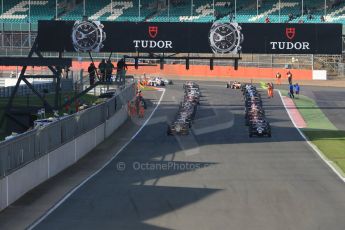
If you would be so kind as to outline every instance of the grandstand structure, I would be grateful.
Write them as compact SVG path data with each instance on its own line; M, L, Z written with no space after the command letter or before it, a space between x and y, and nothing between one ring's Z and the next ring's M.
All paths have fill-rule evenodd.
M229 17L238 22L265 22L266 17L269 17L271 22L298 22L311 23L330 22L345 23L345 1L339 0L210 0L112 0L85 0L81 1L55 0L1 0L1 10L0 21L3 23L12 23L16 24L25 23L30 23L34 24L43 19L76 20L81 19L83 15L89 16L91 20L120 21L125 21L182 22L186 21L195 22L210 22L218 19L223 20L229 20Z
M198 23L218 21L233 21L245 23L264 23L268 19L272 23L341 23L345 26L345 0L340 0L1 0L1 11L0 20L1 24L0 49L1 55L12 56L26 56L30 49L37 34L37 26L38 20L81 20L84 14L92 20L131 22L193 22ZM343 57L321 57L306 55L292 57L288 55L280 57L269 55L244 56L240 65L265 66L283 65L283 59L288 64L297 66L296 60L300 60L298 64L305 67L306 63L308 68L314 68L319 61L321 66L334 66L345 61ZM82 54L65 54L69 57L75 56L86 58ZM109 54L98 54L107 56ZM58 54L50 54L53 56Z

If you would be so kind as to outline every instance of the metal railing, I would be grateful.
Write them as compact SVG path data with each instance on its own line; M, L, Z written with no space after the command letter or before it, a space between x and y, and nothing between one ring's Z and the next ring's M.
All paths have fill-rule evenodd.
M72 115L62 118L59 120L48 125L26 132L6 141L0 142L0 178L5 176L19 168L56 149L66 143L71 141L81 135L95 128L103 123L112 116L124 106L126 106L127 101L132 99L135 94L135 84L131 84L113 97L109 99L105 102Z

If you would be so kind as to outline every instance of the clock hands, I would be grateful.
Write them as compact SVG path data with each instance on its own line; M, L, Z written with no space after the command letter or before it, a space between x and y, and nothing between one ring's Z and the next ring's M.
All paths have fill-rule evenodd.
M78 34L78 38L81 39L85 39L86 38L93 33L97 31L94 30L88 33L83 33L83 31L78 31L79 33Z
M86 36L90 35L95 32L97 31L94 30L90 32L84 35L86 35Z
M214 39L216 42L223 41L225 36L219 35L221 34L216 34L215 39Z
M231 32L227 34L223 36L224 35L216 34L216 36L214 40L217 42L224 41L228 39L226 38L234 33L232 32Z

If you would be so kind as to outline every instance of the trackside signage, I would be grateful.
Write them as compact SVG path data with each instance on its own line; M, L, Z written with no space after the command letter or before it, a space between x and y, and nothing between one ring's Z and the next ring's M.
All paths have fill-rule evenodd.
M39 21L38 30L38 48L42 51L95 52L155 52L178 53L204 53L227 54L249 53L270 54L342 54L342 24L272 24L224 22L204 23L155 23L143 22L139 23L123 22L79 21Z

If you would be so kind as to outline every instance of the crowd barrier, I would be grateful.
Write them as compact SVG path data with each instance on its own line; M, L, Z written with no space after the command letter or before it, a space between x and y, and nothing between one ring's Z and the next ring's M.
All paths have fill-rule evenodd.
M98 105L63 118L49 125L29 131L14 138L0 143L0 210L5 208L27 192L33 188L76 162L109 136L128 119L128 115L126 106L128 101L133 99L135 95L135 85L131 84L113 97L105 102Z

